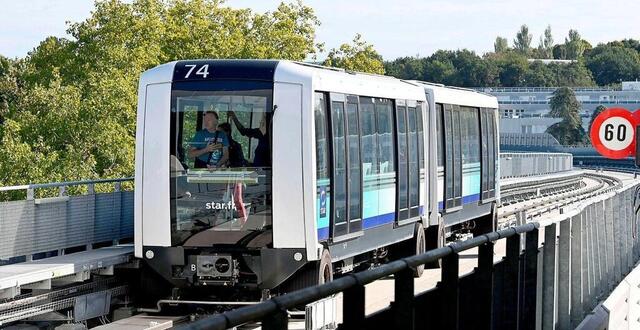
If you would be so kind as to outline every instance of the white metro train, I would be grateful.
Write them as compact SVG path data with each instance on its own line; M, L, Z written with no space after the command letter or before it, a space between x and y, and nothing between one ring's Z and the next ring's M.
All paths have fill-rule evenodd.
M136 144L135 203L135 255L172 287L213 295L223 288L264 293L287 291L331 280L334 276L393 258L419 253L443 244L445 233L453 228L470 228L476 233L492 231L495 225L495 208L498 189L497 99L476 91L353 72L288 61L262 60L195 60L170 62L147 71L140 78Z

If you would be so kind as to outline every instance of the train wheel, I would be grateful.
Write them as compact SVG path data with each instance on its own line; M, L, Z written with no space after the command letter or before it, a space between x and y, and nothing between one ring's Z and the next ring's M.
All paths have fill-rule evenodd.
M474 237L489 233L497 230L497 215L496 204L493 202L490 214L483 216L475 221L475 228L471 231Z
M412 238L398 243L390 248L390 261L398 260L403 258L412 256L424 253L426 250L426 243L425 232L421 223L416 223L414 230L414 234ZM424 271L425 267L424 265L421 265L414 270L414 277L420 277Z
M429 226L425 231L426 245L426 251L436 249L445 246L445 228L441 220L438 225ZM431 269L436 269L441 267L441 259L430 263L425 264L425 267Z
M333 280L333 269L332 265L331 258L329 251L325 249L322 253L319 263L318 272L318 284L323 284L329 282Z
M333 279L333 269L331 261L331 257L329 251L325 249L322 253L320 259L316 262L312 262L306 265L284 283L282 284L280 292L285 293L292 292L298 290L332 281Z
M421 223L418 223L415 228L414 236L413 240L414 250L415 255L423 254L426 250L426 244L425 231ZM419 265L414 271L414 277L418 278L422 276L426 265Z

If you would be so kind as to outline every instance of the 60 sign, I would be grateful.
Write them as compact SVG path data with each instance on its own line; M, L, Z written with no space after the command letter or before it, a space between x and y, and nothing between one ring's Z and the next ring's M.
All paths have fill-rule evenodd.
M606 124L605 127L604 139L607 141L613 141L614 137L614 125L612 124ZM624 141L626 136L627 128L627 126L623 124L619 125L618 124L616 139L620 141Z
M590 135L592 144L597 151L605 157L609 158L618 159L633 156L635 149L635 128L639 121L633 113L625 109L619 108L611 108L598 115L594 120L591 128Z

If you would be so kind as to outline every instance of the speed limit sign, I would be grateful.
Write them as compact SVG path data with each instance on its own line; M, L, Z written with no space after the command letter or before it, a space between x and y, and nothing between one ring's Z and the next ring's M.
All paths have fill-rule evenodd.
M596 117L592 125L590 133L592 144L597 151L606 158L619 159L634 155L635 151L635 129L637 122L636 118L630 111L620 108L611 108L603 112Z

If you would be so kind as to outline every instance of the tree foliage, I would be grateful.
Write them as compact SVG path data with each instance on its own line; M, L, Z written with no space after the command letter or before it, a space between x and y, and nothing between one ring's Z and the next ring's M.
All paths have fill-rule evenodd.
M219 0L136 0L130 3L116 0L97 1L94 10L87 20L69 25L70 39L49 37L19 62L20 69L12 75L8 59L0 59L0 113L4 123L0 126L0 185L4 185L110 177L132 176L134 166L135 128L138 76L145 70L168 61L192 58L276 58L300 60L314 56L319 49L315 41L315 28L320 24L312 9L299 3L281 4L273 12L255 13L248 9L235 9L223 6ZM3 99L9 109L2 110Z
M531 44L533 36L529 32L528 25L521 25L520 29L516 35L516 37L513 42L514 42L514 49L520 53L526 55L530 54L531 48Z
M591 116L589 124L589 133L591 130L591 128L595 119L599 114L603 112L607 109L605 106L601 105L599 105L594 111Z
M323 65L337 67L352 71L365 72L379 74L384 74L385 70L382 58L375 50L372 45L363 40L360 34L357 34L352 41L353 44L343 44L337 49L332 49L323 63Z
M553 135L562 145L572 145L581 144L585 142L586 137L579 112L581 105L577 100L575 94L571 88L563 87L555 90L550 100L550 110L549 114L551 117L562 118L562 121L551 126L547 129L547 133Z
M565 39L566 59L576 60L583 56L583 53L589 44L582 40L580 35L577 30L569 30L568 38Z
M552 34L550 25L548 25L546 29L544 31L544 38L541 43L543 52L543 58L547 59L552 58L553 54L552 52L554 44L554 40Z
M501 53L505 52L509 50L508 44L508 40L505 38L498 36L495 41L494 44L494 49L495 53Z
M622 47L617 45L607 45L601 44L591 50L590 56L586 61L586 65L593 73L595 81L600 85L607 85L624 81L634 80L640 78L640 54L633 48Z

